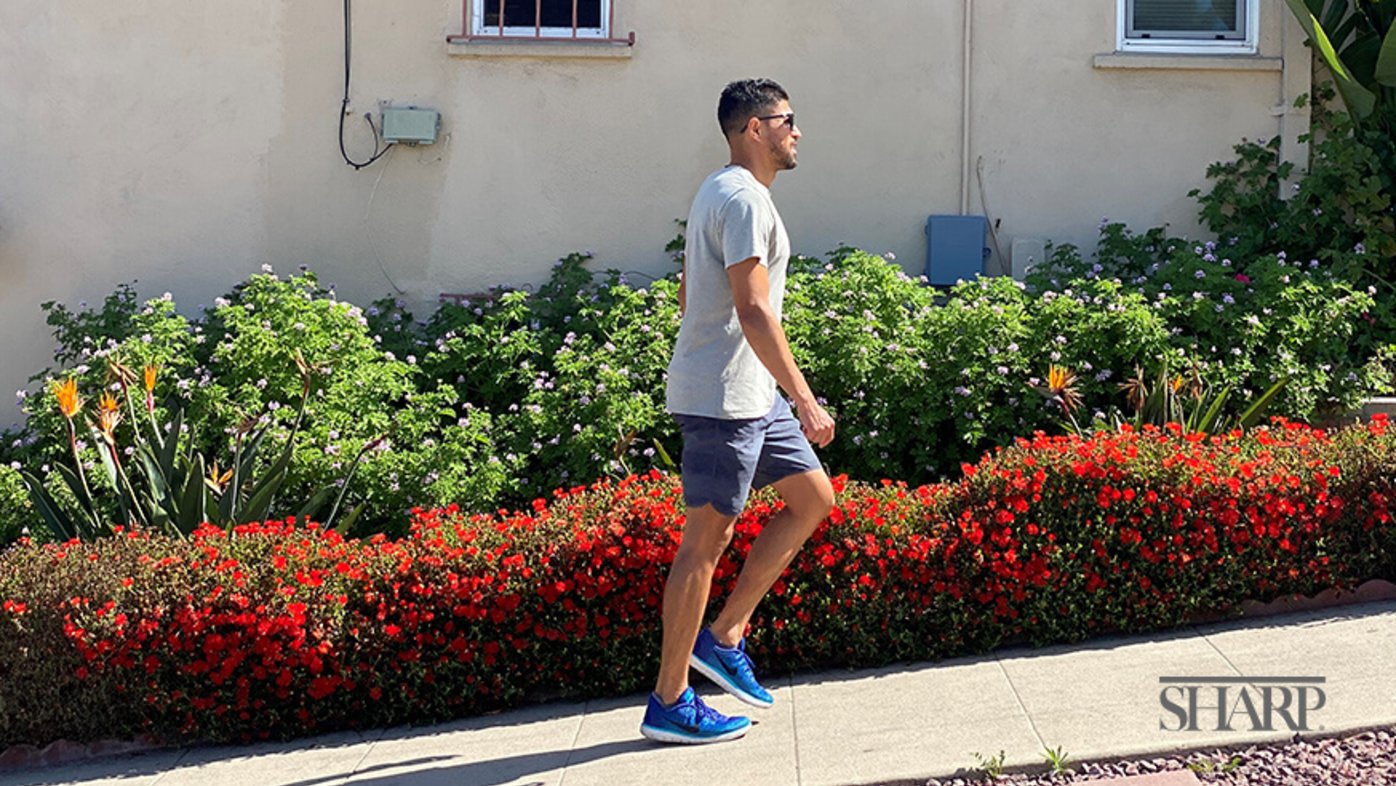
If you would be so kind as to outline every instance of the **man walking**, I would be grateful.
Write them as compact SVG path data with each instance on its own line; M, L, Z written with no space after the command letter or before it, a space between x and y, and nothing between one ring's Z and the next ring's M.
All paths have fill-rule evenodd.
M834 503L832 487L810 444L826 446L834 437L834 421L818 403L794 361L780 323L790 242L768 189L779 171L795 168L800 134L785 90L771 80L744 80L727 85L718 104L718 121L730 148L731 163L706 178L694 200L687 224L684 272L678 294L683 319L668 374L667 409L676 417L683 434L682 477L686 509L686 527L664 590L661 669L640 730L645 737L666 742L699 743L740 738L751 725L747 717L726 717L705 705L687 684L690 666L742 701L758 707L770 707L774 698L758 681L743 636L754 609ZM750 489L773 485L786 504L754 542L731 596L709 627L701 627L714 569L729 541ZM792 399L799 421L776 389L777 385Z

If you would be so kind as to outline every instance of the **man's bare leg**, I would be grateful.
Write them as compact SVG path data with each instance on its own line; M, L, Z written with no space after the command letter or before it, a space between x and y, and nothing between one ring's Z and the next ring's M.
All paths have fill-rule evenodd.
M822 470L814 470L778 480L773 486L785 502L785 508L774 516L754 542L742 568L735 588L710 628L719 645L727 647L735 646L741 637L757 605L816 528L828 515L834 504L833 488L827 476ZM668 595L666 589L665 642L668 647ZM706 577L711 579L711 568Z
M688 508L681 542L665 584L662 615L663 623L663 638L660 669L655 692L665 705L674 703L688 686L689 656L692 651L706 608L715 567L733 535L736 517L723 514L708 504L698 508Z

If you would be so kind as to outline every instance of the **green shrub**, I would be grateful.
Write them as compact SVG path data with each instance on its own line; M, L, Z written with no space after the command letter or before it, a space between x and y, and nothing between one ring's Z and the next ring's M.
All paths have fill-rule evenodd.
M1108 282L1085 282L1074 290L1035 297L1007 278L983 279L958 285L937 305L937 293L880 258L850 249L841 249L825 264L806 259L790 280L784 318L796 357L813 388L837 415L839 438L822 453L830 467L865 478L900 477L916 482L937 478L989 447L1009 442L1014 436L1054 426L1056 416L1029 390L1028 381L1045 376L1050 364L1061 363L1089 373L1083 384L1089 406L1102 406L1115 396L1113 379L1139 357L1156 355L1167 344L1164 325L1141 297Z
M1238 158L1210 165L1206 176L1214 182L1209 189L1189 192L1201 204L1200 219L1219 239L1226 253L1237 261L1243 273L1248 262L1284 251L1296 259L1316 258L1342 276L1356 282L1371 272L1390 282L1391 258L1396 255L1396 221L1389 178L1396 169L1396 151L1390 140L1355 127L1348 115L1327 109L1333 93L1321 88L1313 105L1309 170L1293 184L1291 194L1281 196L1281 184L1293 175L1295 163L1278 160L1280 140L1244 140L1233 148Z
M26 534L41 540L43 539L42 529L33 513L26 488L16 467L16 466L0 465L0 511L6 511L0 518L0 550Z
M293 351L318 371L282 497L303 500L342 477L364 446L373 444L346 493L346 505L363 511L354 531L400 533L406 510L456 503L470 510L493 510L597 477L672 468L680 447L673 419L664 413L666 369L679 322L674 276L634 287L617 270L594 276L586 254L561 259L549 281L535 292L494 289L468 302L443 304L426 321L417 321L399 302L381 301L364 311L321 287L310 272L282 278L264 270L196 317L182 316L167 295L137 307L124 287L94 311L48 306L63 370L46 371L35 380L74 377L88 396L119 376L156 365L155 418L163 425L182 409L193 446L225 468L231 462L229 433L245 422L268 424L271 443L288 438L301 383ZM832 470L864 478L934 479L1017 436L1057 427L1059 412L1031 390L1054 364L1074 371L1086 416L1123 402L1117 386L1139 366L1149 369L1171 352L1198 366L1212 383L1248 390L1234 399L1238 408L1281 375L1294 377L1276 411L1300 419L1355 400L1390 379L1390 364L1358 354L1361 319L1373 302L1324 268L1294 267L1278 257L1252 262L1247 282L1209 245L1185 245L1158 230L1136 237L1119 225L1105 224L1097 260L1089 266L1072 247L1060 247L1026 287L1003 278L974 281L938 293L883 259L851 249L839 249L826 260L796 259L789 274L785 321L797 360L839 421L839 437L821 456ZM41 475L70 458L65 423L45 386L26 399L27 423L0 444L0 462L17 461ZM80 453L90 470L100 466L91 438L80 432ZM31 524L19 508L0 512L7 531Z
M1361 290L1318 260L1291 261L1284 252L1251 261L1242 272L1238 263L1215 241L1196 243L1166 236L1162 227L1137 235L1118 223L1102 223L1098 250L1089 264L1072 245L1054 248L1047 264L1029 274L1028 284L1039 293L1088 281L1114 280L1145 299L1167 326L1169 348L1186 365L1194 365L1212 386L1231 385L1240 395L1232 401L1237 408L1281 379L1290 380L1274 406L1275 413L1303 420L1349 410L1384 383L1382 365L1371 363L1380 348L1370 345L1368 327L1376 303L1371 289ZM1148 375L1158 368L1160 356L1139 355L1134 362Z
M1372 286L1381 294L1364 318L1365 326L1353 339L1353 354L1368 357L1396 340L1396 178L1396 142L1390 133L1396 114L1389 100L1362 124L1355 124L1348 114L1329 110L1334 92L1327 86L1318 89L1313 106L1309 170L1292 185L1292 193L1281 198L1280 185L1293 174L1293 163L1278 160L1279 137L1266 141L1244 141L1234 148L1238 158L1209 166L1207 176L1214 181L1210 189L1190 192L1201 204L1200 219L1219 239L1226 255L1235 261L1238 272L1249 273L1249 264L1286 253L1291 261L1307 264L1311 259L1363 292Z

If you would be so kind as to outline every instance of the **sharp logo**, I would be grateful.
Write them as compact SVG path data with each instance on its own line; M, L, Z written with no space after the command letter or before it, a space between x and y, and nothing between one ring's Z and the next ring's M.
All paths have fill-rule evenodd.
M1159 700L1164 713L1160 718L1160 729L1168 731L1228 731L1239 730L1262 731L1310 731L1311 714L1326 705L1325 677L1160 677L1161 690Z

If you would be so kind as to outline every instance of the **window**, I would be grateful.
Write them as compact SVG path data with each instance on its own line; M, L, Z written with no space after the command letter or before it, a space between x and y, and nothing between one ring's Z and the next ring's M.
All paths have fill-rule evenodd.
M610 40L612 0L471 0L471 38L517 38L541 40Z
M1252 54L1256 52L1258 0L1119 0L1119 51L1132 51L1217 54Z

